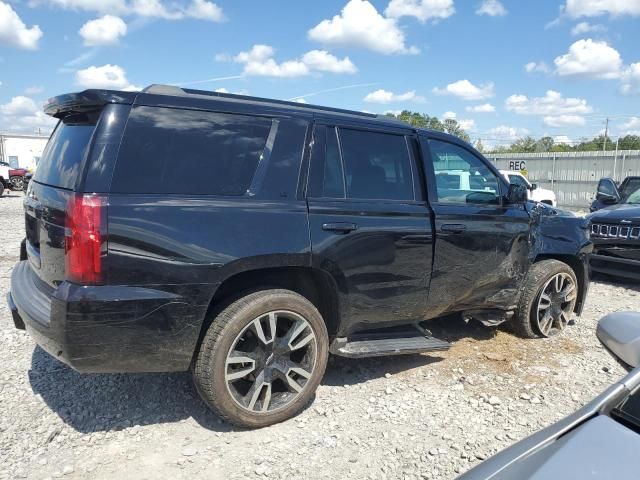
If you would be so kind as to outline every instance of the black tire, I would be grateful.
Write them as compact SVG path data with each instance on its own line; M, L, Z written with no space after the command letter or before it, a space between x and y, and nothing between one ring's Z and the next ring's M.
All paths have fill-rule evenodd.
M260 428L286 420L298 414L311 400L324 374L328 357L328 335L324 320L314 305L304 297L292 291L281 289L266 289L251 293L231 303L214 318L205 335L193 365L192 370L195 385L204 402L222 418L236 425L253 428ZM277 345L286 345L285 341L289 338L290 351L280 350L278 358L292 357L294 348L291 344L297 337L291 332L295 329L293 324L282 335L270 334L272 355L261 351L269 347L257 341L259 337L255 332L255 322L262 322L264 318L270 319L269 312L279 312L274 314L294 315L292 322L297 322L301 317L305 322L305 337L312 333L316 336L301 349L313 348L313 358L310 377L299 377L303 383L301 390L289 392L275 392L283 398L281 406L269 411L258 411L254 410L260 403L262 409L271 407L272 390L289 386L281 379L295 374L291 368L283 378L279 361L273 361ZM233 375L233 371L229 374L232 347L236 353L239 348L252 342L256 344L257 353L252 351L255 359L249 366L253 371L244 377L228 382L227 377ZM244 397L237 392L236 383L251 385L253 377L253 384ZM262 389L264 384L257 388L259 375L263 375L262 380L269 377L268 396ZM253 400L250 406L240 403L250 396L254 398L265 397L260 400ZM288 321L285 316L284 320L275 320L281 324ZM304 351L305 358L310 354ZM272 373L265 373L270 368ZM250 395L252 387L254 394Z
M512 330L517 335L524 338L536 338L552 336L560 332L569 322L576 303L578 284L574 271L570 266L558 260L548 259L533 264L524 281L522 294L517 311L511 321ZM567 280L567 285L572 281L574 288L565 297L566 301L562 302L561 291L549 308L553 311L563 310L557 319L551 318L551 328L547 333L540 328L542 314L538 312L539 302L545 287L550 281L554 280L558 276Z
M23 177L19 176L15 176L10 178L11 186L12 190L21 191L24 189L24 182Z

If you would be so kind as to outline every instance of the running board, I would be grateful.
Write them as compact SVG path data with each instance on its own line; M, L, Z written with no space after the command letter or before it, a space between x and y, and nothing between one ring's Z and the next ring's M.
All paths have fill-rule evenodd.
M330 349L331 353L340 356L351 358L359 358L411 354L433 351L439 351L448 350L451 345L447 342L424 334L416 329L404 331L382 332L355 334L347 338L343 337L336 338L332 343Z

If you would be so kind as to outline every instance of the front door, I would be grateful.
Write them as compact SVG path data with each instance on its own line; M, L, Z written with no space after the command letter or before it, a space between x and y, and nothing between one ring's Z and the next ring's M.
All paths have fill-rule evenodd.
M428 301L428 317L434 317L449 312L479 309L514 309L519 298L519 290L530 262L530 218L524 204L507 205L504 198L507 184L495 169L490 168L487 161L471 149L460 144L447 142L446 137L432 138L421 137L421 147L429 180L429 197L435 217L435 245L432 278Z
M352 331L412 322L420 318L425 305L430 277L432 254L431 216L421 189L415 159L415 140L401 131L377 131L316 125L307 196L308 202L313 265L331 274L337 284L342 322L338 334L345 335Z

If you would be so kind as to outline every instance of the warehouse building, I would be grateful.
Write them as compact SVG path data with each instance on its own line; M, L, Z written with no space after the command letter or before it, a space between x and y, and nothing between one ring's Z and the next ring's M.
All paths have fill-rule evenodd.
M4 134L0 133L0 161L8 163L13 168L18 168L35 169L41 157L49 137L44 135Z

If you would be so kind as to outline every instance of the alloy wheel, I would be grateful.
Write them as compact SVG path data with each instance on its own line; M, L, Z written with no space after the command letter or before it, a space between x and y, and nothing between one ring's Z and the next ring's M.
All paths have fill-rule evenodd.
M540 333L546 337L552 336L564 330L571 317L577 294L577 288L574 280L568 273L558 273L550 278L544 285L538 298L536 314L537 326Z
M317 349L317 338L309 322L299 314L289 311L280 310L266 313L254 319L238 334L227 355L225 363L225 381L230 394L234 400L241 408L256 413L270 413L285 407L293 402L300 394L311 377L316 365Z

